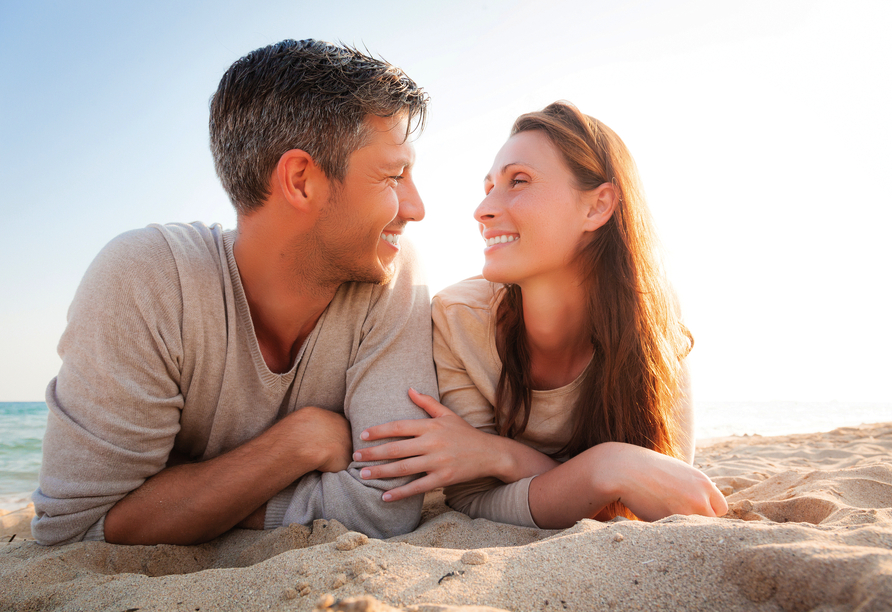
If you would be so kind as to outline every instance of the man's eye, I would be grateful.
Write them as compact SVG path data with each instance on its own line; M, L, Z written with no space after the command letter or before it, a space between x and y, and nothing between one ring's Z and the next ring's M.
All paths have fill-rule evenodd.
M519 185L517 184L527 183L528 181L521 179L511 179L510 183L512 187Z
M389 178L397 182L398 182L402 181L405 177L402 175L398 175L400 176L390 176Z

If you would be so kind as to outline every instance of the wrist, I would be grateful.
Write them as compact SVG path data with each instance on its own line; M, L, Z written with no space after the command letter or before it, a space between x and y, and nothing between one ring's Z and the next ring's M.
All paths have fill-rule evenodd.
M485 434L493 438L487 446L494 455L494 460L488 463L495 469L491 475L506 483L514 482L520 478L517 475L521 465L512 451L511 439L494 434Z

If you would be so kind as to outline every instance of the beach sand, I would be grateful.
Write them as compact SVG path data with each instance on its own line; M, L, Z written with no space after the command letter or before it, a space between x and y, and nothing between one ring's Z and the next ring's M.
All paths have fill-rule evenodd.
M47 549L30 540L30 508L1 516L0 610L183 610L415 610L420 611L475 610L852 610L867 611L892 610L892 423L838 429L828 433L771 437L748 436L706 441L698 446L697 463L726 494L731 511L723 518L673 516L654 523L620 520L604 523L585 520L564 531L519 528L466 517L447 508L439 491L427 495L423 523L414 533L388 540L369 540L334 521L318 521L311 527L290 527L266 532L234 531L202 546L133 547L88 542Z

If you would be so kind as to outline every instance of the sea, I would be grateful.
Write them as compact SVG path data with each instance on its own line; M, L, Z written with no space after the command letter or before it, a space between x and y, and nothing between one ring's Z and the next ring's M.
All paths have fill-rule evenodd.
M775 402L695 402L695 434L697 440L735 435L754 435L769 436L830 431L837 428L855 426L866 423L892 422L892 403L812 402L779 401ZM46 425L47 407L44 402L0 402L0 489L0 511L12 511L30 503L30 495L36 487L40 468L42 440Z

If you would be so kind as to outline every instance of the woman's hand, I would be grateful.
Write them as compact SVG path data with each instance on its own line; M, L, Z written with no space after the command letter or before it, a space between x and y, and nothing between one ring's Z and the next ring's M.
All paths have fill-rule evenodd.
M688 515L696 514L711 517L724 515L728 508L725 498L705 474L682 461L635 445L611 442L598 445L575 457L559 467L534 479L531 484L530 503L533 516L539 526L545 528L561 528L571 525L580 518L593 517L608 504L618 500L642 520L653 521L675 514Z
M360 476L365 479L391 478L426 473L422 478L384 493L383 501L395 501L444 486L492 474L493 464L499 459L489 454L492 447L489 439L497 437L477 430L432 397L410 389L409 395L413 402L427 412L433 418L396 421L368 428L359 435L361 439L371 441L389 438L407 438L359 450L353 453L353 461L366 461L391 460L391 462L362 468Z
M354 461L392 461L388 463L362 468L361 475L364 479L390 478L426 473L422 478L384 493L383 501L395 501L438 488L487 476L494 476L509 482L550 469L558 464L534 449L509 439L479 431L433 398L410 389L409 395L413 402L429 414L432 419L402 420L371 427L360 434L361 439L371 441L394 437L403 439L356 451L353 455Z
M680 460L633 445L618 445L613 450L615 455L608 461L618 499L642 520L653 521L675 514L690 515L694 514L712 517L724 515L729 510L724 496L704 473Z

